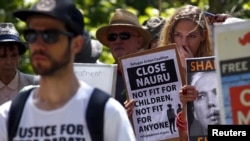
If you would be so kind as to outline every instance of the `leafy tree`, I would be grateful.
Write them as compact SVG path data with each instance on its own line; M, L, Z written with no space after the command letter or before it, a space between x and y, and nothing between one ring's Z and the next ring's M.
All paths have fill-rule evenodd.
M208 11L214 13L226 13L236 17L247 19L250 17L250 4L249 0L186 0L125 0L74 0L77 6L81 11L84 14L85 30L89 32L93 39L95 37L95 33L98 27L108 24L110 18L116 8L122 8L127 9L133 12L138 16L140 23L141 23L149 17L156 16L160 16L168 18L172 14L176 8L186 4L190 4L195 5L199 7L203 10ZM0 0L0 22L13 22L16 26L20 33L25 27L25 23L16 19L12 15L12 11L19 9L28 9L36 0ZM19 67L21 71L29 73L33 73L28 56L29 56L29 52L27 51L22 60ZM110 64L114 62L114 60L108 48L104 47L103 53L100 59L102 62ZM21 36L22 40L24 38Z

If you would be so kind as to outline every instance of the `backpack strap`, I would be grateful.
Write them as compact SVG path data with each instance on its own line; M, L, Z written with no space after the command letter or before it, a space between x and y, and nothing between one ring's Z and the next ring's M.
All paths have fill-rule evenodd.
M95 88L90 98L86 113L86 118L88 129L90 133L92 141L103 141L104 135L103 136L104 130L103 132L104 126L104 117L105 105L107 101L110 97L107 93L97 88Z
M18 95L12 99L12 101L9 112L8 116L8 124L7 122L8 128L8 140L10 141L14 140L13 139L16 135L18 127L22 114L26 101L30 93L35 87L33 85L32 87L28 87L20 91Z

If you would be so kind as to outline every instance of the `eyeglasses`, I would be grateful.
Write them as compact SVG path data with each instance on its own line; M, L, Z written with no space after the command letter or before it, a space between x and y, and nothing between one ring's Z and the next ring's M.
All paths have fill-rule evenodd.
M57 42L60 34L66 35L67 36L71 38L74 36L73 33L62 31L56 29L52 29L40 31L32 29L27 29L23 31L24 36L25 40L29 43L34 43L37 39L38 35L41 35L42 39L45 43L52 44Z
M108 41L116 41L117 37L120 36L118 37L122 40L126 40L130 39L131 36L139 37L138 36L131 34L127 32L122 32L118 34L114 33L112 33L108 34L108 38L107 36Z

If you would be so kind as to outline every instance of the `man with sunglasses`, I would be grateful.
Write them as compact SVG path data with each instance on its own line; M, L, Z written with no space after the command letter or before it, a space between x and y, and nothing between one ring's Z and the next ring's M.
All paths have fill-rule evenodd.
M109 48L114 58L116 63L119 63L119 58L123 56L143 50L147 48L149 43L151 39L151 37L148 31L142 28L138 20L136 15L124 9L116 9L115 12L111 18L109 24L105 26L99 28L96 33L96 37L101 43ZM126 100L126 94L122 93L125 89L125 85L122 76L120 65L118 64L118 71L117 75L115 99L117 99L120 103L124 105L124 103Z
M31 89L27 99L13 140L52 141L52 140L63 141L75 140L82 141L89 141L93 140L88 125L88 121L86 117L86 110L96 110L87 108L93 94L94 88L82 81L78 80L74 72L73 66L75 54L79 52L84 42L82 32L84 28L83 17L81 13L76 7L72 0L40 0L28 10L19 10L14 12L14 16L26 22L28 27L24 32L24 36L29 45L31 62L34 71L40 75L40 86ZM103 111L103 141L135 141L135 137L130 123L126 115L126 111L119 102L112 98L108 98ZM8 135L6 124L8 120L8 114L11 102L3 104L0 108L0 141L8 141L7 133ZM107 94L100 90L97 98ZM95 107L97 110L103 107Z
M12 23L0 23L0 105L11 99L18 94L18 91L22 89L24 86L31 85L37 85L39 82L39 77L34 75L28 74L23 73L18 70L19 63L23 54L27 51L27 47L26 43L21 41L18 32Z

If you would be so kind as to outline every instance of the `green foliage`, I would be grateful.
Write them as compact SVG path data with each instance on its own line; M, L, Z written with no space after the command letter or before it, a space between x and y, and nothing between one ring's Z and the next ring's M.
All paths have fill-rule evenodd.
M177 0L115 0L74 0L77 6L81 11L84 14L85 30L89 32L92 38L95 38L95 34L97 29L103 25L107 25L111 16L116 8L123 8L128 9L138 15L140 23L150 17L157 16L161 16L167 18L173 13L175 9L183 5L188 4L196 5L202 9L214 13L227 13L237 17L242 18L248 19L250 16L250 4L249 0ZM26 26L24 22L18 20L12 16L12 12L18 9L26 9L30 7L32 3L36 0L11 0L11 2L8 0L0 0L0 22L12 22L16 25L17 29L21 32ZM29 52L27 51L22 60L19 67L21 71L29 73L33 73L28 56ZM103 51L99 61L106 63L111 64L115 62L108 48L104 46ZM30 1L31 3L25 3L25 1Z

